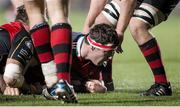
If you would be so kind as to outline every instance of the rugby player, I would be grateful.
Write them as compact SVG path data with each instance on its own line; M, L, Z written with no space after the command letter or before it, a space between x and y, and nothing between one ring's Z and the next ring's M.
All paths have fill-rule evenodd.
M43 76L39 76L43 73L41 72L41 68L35 65L34 63L38 63L37 58L33 57L34 53L33 46L30 36L29 36L27 24L28 22L28 18L23 5L19 5L19 7L15 7L17 12L16 17L14 22L11 22L0 26L0 77L0 82L1 86L0 87L1 91L0 92L5 94L6 95L20 95L21 93L28 94L41 94L42 89L41 85L44 85ZM33 72L37 73L35 74L35 76ZM31 63L33 60L33 64Z
M68 22L68 16L69 0L24 0L25 5L27 13L29 18L30 24L30 31L32 40L39 59L41 63L42 69L48 89L47 91L51 94L59 97L56 99L61 99L69 103L76 103L77 99L73 89L69 84L70 80L70 72L72 56L71 55L71 40L72 42L71 33L71 26ZM45 20L44 16L45 5L47 6L48 14L49 17L51 22L51 31L48 24Z
M166 20L171 12L175 7L179 1L177 0L170 0L172 1L166 0L138 0L135 11L134 10L133 16L130 21L130 30L134 39L137 43L143 54L153 73L155 82L151 87L151 88L144 92L139 95L146 96L157 96L172 95L172 91L171 88L170 83L167 79L165 72L164 65L163 65L159 47L157 42L156 40L149 31L151 28L157 25ZM118 21L121 16L122 15L120 15L123 10L121 10L121 5L118 5L118 1L114 0L111 3L107 4L101 14L97 17L95 23L101 23L106 22L116 27L118 27ZM95 20L96 19L91 19L91 20Z
M130 31L134 39L138 45L147 62L153 73L155 83L146 91L141 93L142 96L161 96L168 95L166 96L172 95L172 91L170 83L167 78L166 75L164 65L161 56L161 51L157 41L155 37L150 33L150 29L158 25L162 22L167 20L168 17L171 12L175 7L178 4L179 0L145 0L141 1L138 1L141 3L136 9L133 16L130 21Z
M138 45L145 58L151 69L153 73L155 82L147 91L141 93L140 95L145 96L164 96L172 95L172 91L171 88L170 83L167 79L165 72L164 66L162 61L160 49L156 40L149 31L150 29L164 21L166 21L168 17L171 12L175 7L179 1L179 0L139 0L136 4L136 8L130 21L130 31L134 39ZM121 20L121 14L124 10L124 8L118 0L113 0L108 4L106 5L101 13L97 16L97 11L92 11L90 7L90 10L85 25L84 29L85 28L84 32L88 32L88 27L92 26L93 23L89 23L95 21L95 24L100 23L106 23L118 28L119 25L124 23L119 23L119 20ZM122 19L126 18L126 16L122 16ZM89 16L94 15L94 18ZM116 29L117 31L118 33L118 29ZM124 11L127 12L128 14L128 11Z
M71 83L73 86L76 92L82 92L99 93L103 93L107 91L113 91L114 87L112 77L112 73L111 58L112 58L119 43L119 39L117 33L114 28L106 24L97 24L90 30L89 34L85 35L84 35L80 33L72 33L73 42L72 45L72 55L73 57L72 62L71 79ZM52 99L55 97L48 93L45 88L43 93L47 98Z
M91 29L88 35L83 36L82 34L77 36L77 37L73 35L73 53L72 70L72 74L71 78L72 82L78 78L81 82L82 83L86 83L87 80L92 79L100 80L104 81L105 85L108 89L109 90L114 90L113 85L112 76L111 78L112 74L111 58L113 57L115 48L117 47L119 42L117 34L114 28L113 28L106 24L98 24ZM74 55L76 54L77 56ZM105 64L104 66L102 65Z

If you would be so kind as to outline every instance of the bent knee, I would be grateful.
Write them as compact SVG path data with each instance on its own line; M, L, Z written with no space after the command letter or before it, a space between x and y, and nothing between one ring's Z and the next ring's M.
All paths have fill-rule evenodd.
M130 30L131 34L136 42L139 44L143 43L149 39L150 37L151 39L151 36L149 32L150 26L142 21L138 19L134 18L131 18L129 25Z
M145 32L149 30L149 26L145 23L142 21L135 18L131 18L129 25L130 31L133 36L137 36L138 35L142 32Z

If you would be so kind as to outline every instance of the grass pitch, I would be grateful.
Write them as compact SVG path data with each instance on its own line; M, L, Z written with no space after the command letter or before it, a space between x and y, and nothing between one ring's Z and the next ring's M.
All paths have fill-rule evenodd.
M84 106L114 106L112 105L120 106L133 105L140 106L144 105L149 106L169 106L171 105L176 106L180 106L180 48L180 20L179 16L170 16L168 21L152 29L153 34L155 35L160 45L163 59L167 75L167 76L171 83L173 91L173 95L164 97L143 97L139 96L139 92L143 91L149 88L153 83L153 78L152 73L150 69L141 54L136 44L133 40L127 29L123 45L124 53L122 54L116 54L114 58L113 65L113 77L116 89L115 92L112 92L104 94L78 94L79 104L63 104L59 101L50 101L46 100L41 96L32 96L34 95L26 96L4 96L0 95L0 105L12 106L20 106L18 105L27 106L59 106L63 105ZM74 31L81 31L85 17L85 14L72 12L71 20ZM0 21L1 24L5 21Z

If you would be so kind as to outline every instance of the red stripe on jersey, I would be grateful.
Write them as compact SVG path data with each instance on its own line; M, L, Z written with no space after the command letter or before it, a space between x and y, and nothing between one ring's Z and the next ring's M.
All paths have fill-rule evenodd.
M66 72L58 72L57 75L58 80L59 79L63 79L68 81L69 83L70 81L70 73Z
M155 80L155 82L160 83L167 83L166 75L162 74L163 75L156 75L154 76Z
M48 52L39 54L38 55L40 62L43 62L41 63L46 62L53 60L53 58L51 52Z
M63 63L69 63L71 55L67 53L59 53L55 55L54 58L56 64Z
M20 31L23 27L22 23L17 21L13 22L11 22L3 25L1 26L0 27L1 28L2 28L8 31L8 32L10 36L11 41L12 41L16 33Z
M156 60L149 62L148 62L152 69L158 68L162 66L162 61L160 59L156 59Z
M69 29L57 29L51 32L51 39L52 43L51 41L51 46L53 47L58 44L70 44L71 42L71 30Z
M144 56L147 56L152 54L158 51L159 49L159 47L157 45L147 50L143 51Z
M50 43L50 32L49 27L45 27L41 28L32 33L31 36L33 38L33 42L36 47L39 46L49 43Z

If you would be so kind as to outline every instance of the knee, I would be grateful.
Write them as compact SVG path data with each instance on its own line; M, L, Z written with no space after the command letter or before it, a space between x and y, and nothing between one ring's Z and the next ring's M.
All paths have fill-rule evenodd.
M142 38L143 38L143 35L146 34L146 31L147 33L149 29L147 24L140 20L133 18L130 20L129 27L131 34L136 41L137 41Z
M22 69L19 65L10 63L6 65L5 70L3 77L3 78L5 82L8 86L18 88L22 86L24 82L24 76L22 74Z

